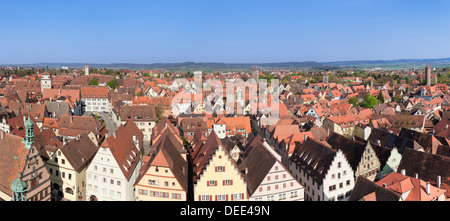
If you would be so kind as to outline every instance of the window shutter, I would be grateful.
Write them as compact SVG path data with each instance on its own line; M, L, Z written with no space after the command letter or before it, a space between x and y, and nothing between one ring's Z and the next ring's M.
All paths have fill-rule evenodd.
M226 201L228 201L228 193L226 196Z
M212 201L212 195L210 195L210 201Z
M230 185L233 185L233 180L230 180Z
M244 193L241 193L241 199L244 199Z
M217 197L218 198L216 194L215 196L215 201L217 201Z
M222 169L223 171L221 172L225 172L225 166L223 166Z
M233 194L231 194L231 201L235 200L233 198Z
M201 199L201 195L199 195L199 201L203 201Z
M210 181L207 181L207 186L210 186Z
M217 186L217 181L214 181L214 185Z
M223 180L223 186L225 186L225 180Z

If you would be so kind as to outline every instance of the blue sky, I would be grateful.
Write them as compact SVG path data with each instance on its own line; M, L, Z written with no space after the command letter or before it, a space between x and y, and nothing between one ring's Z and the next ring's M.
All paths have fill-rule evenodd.
M133 63L165 63L190 61L197 62L232 62L236 63L257 62L328 61L422 58L450 58L450 1L386 0L361 0L357 1L345 0L336 1L328 0L305 1L299 0L256 0L192 0L102 1L52 1L18 0L16 1L1 1L0 6L0 64L12 64L46 62Z

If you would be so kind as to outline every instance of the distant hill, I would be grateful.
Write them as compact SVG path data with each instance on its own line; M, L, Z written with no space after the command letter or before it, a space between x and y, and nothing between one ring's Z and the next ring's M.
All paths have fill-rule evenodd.
M149 69L161 69L171 71L185 71L192 70L215 71L231 71L250 70L255 67L266 69L285 69L292 70L303 69L326 70L330 70L356 68L383 68L387 69L410 68L416 67L421 68L427 65L438 67L450 67L450 58L440 58L438 59L410 59L388 60L370 60L348 61L320 62L311 61L297 62L284 62L262 63L231 63L209 62L192 62L170 63L139 64L131 63L89 64L91 68L124 69L142 70ZM11 66L34 67L43 67L47 66L51 68L58 67L83 68L86 63L38 63L36 64L21 64L11 65L5 64L0 66Z

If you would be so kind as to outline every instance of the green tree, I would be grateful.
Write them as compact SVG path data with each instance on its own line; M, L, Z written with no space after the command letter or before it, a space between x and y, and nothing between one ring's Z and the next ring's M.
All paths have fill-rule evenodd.
M94 77L93 79L89 81L89 85L97 86L98 84L98 79Z
M348 102L354 106L358 106L358 98L356 97L352 97L347 101L350 101Z
M380 103L384 103L385 102L384 95L383 97L381 90L378 95L377 99Z
M119 81L118 83L117 79L113 79L107 83L107 87L108 86L112 89L116 89L119 85Z
M402 96L399 94L398 94L396 95L395 95L394 99L397 103L398 102L402 99Z
M376 105L379 104L379 100L376 99L373 95L369 94L367 94L364 99L360 104L361 107L364 107L371 108Z
M160 103L159 103L155 106L155 110L156 118L157 122L163 118L164 109L162 104Z

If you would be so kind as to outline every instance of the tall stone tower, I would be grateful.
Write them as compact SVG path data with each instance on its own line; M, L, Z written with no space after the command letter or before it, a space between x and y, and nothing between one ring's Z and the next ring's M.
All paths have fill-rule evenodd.
M425 68L425 75L426 81L426 85L429 86L431 85L431 69L429 65L428 64Z
M88 77L89 73L89 68L90 68L88 64L86 64L84 69L85 73L85 75L87 75Z
M30 115L28 112L28 118L24 123L26 135L22 142L23 143L25 144L25 148L29 150L34 144L34 131L33 133L34 126L34 122L31 120Z
M253 79L257 82L255 83L258 83L259 77L259 71L257 67L254 67L251 72L252 78Z
M324 73L323 78L323 84L328 84L329 83L328 74L329 73Z

